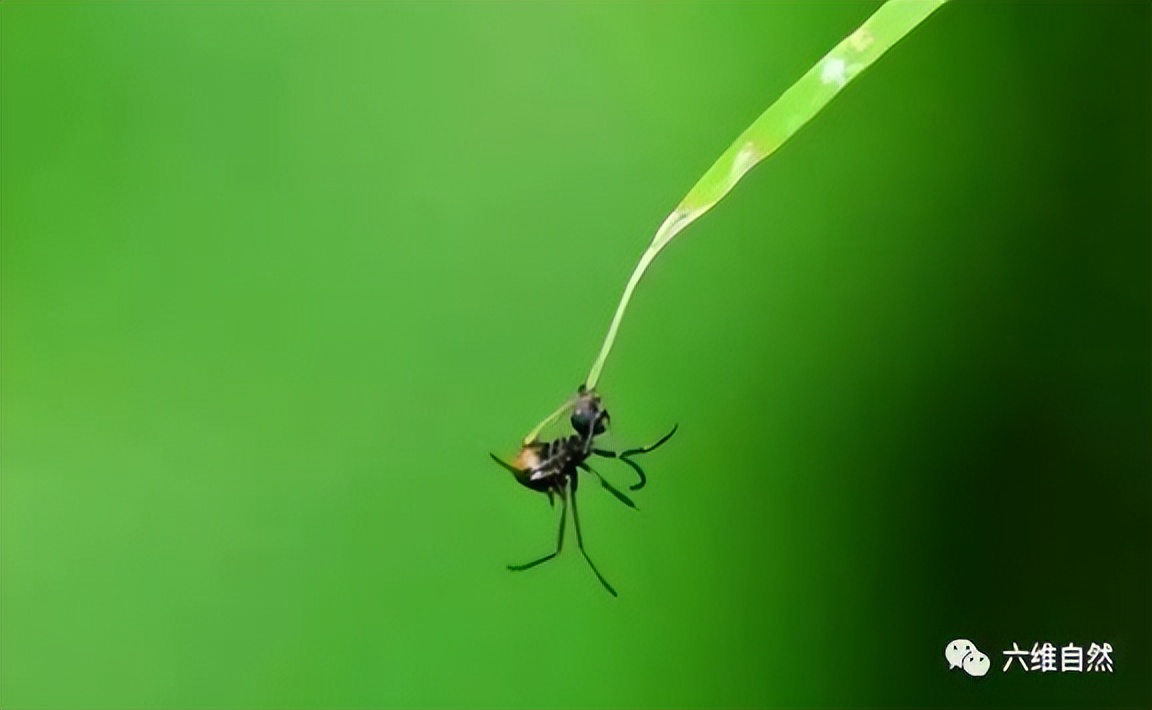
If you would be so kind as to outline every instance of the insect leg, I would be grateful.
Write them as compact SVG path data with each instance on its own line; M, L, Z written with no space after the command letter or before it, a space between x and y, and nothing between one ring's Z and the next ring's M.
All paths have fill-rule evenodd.
M621 458L620 454L606 450L593 448L591 452L596 455L607 458L617 458L632 468L637 474L639 478L639 482L630 486L629 489L634 491L643 488L646 484L647 479L644 471L639 465L630 459Z
M678 424L673 426L670 432L655 443L649 446L630 449L619 453L619 457L631 456L646 453L653 451L665 443L675 434L678 429Z
M638 490L646 485L646 476L643 470L631 457L653 451L669 440L677 431L679 425L674 425L671 431L655 443L649 446L630 449L618 453L594 448L591 453L610 458L617 458L631 467L639 476L639 482L629 487L632 490Z
M559 555L562 550L563 545L567 514L567 498L561 489L560 496L562 509L558 533L556 550L552 553L531 562L520 565L508 565L509 571L521 571L529 569L550 560ZM575 517L575 508L573 505L574 519Z
M571 500L572 506L574 525L576 529L578 545L581 552L591 568L607 591L615 597L619 595L603 576L599 571L587 553L584 547L578 513L576 497L576 478L573 476L571 485L572 491Z
M638 510L637 506L631 499L609 483L601 474L593 469L585 463L581 463L578 467L582 470L594 474L600 481L601 485L619 500L626 505L634 509Z

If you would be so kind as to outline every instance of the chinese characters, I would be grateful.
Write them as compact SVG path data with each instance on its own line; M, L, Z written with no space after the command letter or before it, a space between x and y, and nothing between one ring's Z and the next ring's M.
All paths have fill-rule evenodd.
M1017 642L1013 642L1011 650L1006 650L1002 652L1006 659L1002 671L1007 672L1015 666L1026 672L1114 672L1112 655L1113 649L1112 645L1106 642L1102 644L1091 643L1085 656L1083 647L1070 643L1066 646L1058 648L1049 642L1034 643L1030 650L1021 649Z

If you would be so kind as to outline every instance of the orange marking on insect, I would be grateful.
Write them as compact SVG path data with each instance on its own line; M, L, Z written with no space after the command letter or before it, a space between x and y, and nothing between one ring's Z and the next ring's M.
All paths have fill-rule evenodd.
M513 463L515 467L523 471L528 471L534 469L540 465L541 461L539 454L539 447L535 444L531 444L520 449Z

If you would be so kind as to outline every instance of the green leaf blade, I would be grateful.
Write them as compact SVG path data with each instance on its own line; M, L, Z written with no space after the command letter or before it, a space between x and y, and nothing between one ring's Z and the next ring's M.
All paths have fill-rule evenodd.
M589 389L595 388L629 302L639 281L655 257L672 239L726 196L747 172L777 150L814 117L854 79L944 4L948 0L889 0L858 28L839 43L787 90L740 135L704 174L661 225L631 276L614 315L604 342L585 383Z
M787 90L746 129L697 182L673 212L698 217L725 197L750 169L772 154L813 118L851 82L943 4L947 0L890 0L855 31L839 43ZM689 223L677 221L677 232L658 235L653 244L662 246Z

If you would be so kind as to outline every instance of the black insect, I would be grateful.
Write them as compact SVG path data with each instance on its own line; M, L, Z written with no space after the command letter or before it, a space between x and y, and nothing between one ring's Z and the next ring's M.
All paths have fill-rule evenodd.
M627 506L637 510L635 503L624 493L612 485L586 462L593 455L621 460L635 471L640 479L629 490L638 490L646 484L646 475L632 457L653 451L670 439L677 429L675 425L667 435L650 446L615 452L594 447L594 438L605 432L610 418L598 395L581 386L575 399L570 405L572 409L570 422L576 434L550 441L538 441L534 433L528 437L512 465L491 454L495 461L513 474L518 482L533 490L546 493L552 505L557 495L562 503L556 551L526 564L507 566L512 571L527 570L556 557L563 548L568 507L570 501L578 546L585 559L607 591L613 595L618 594L596 567L584 548L576 500L579 470L594 475L605 489Z

